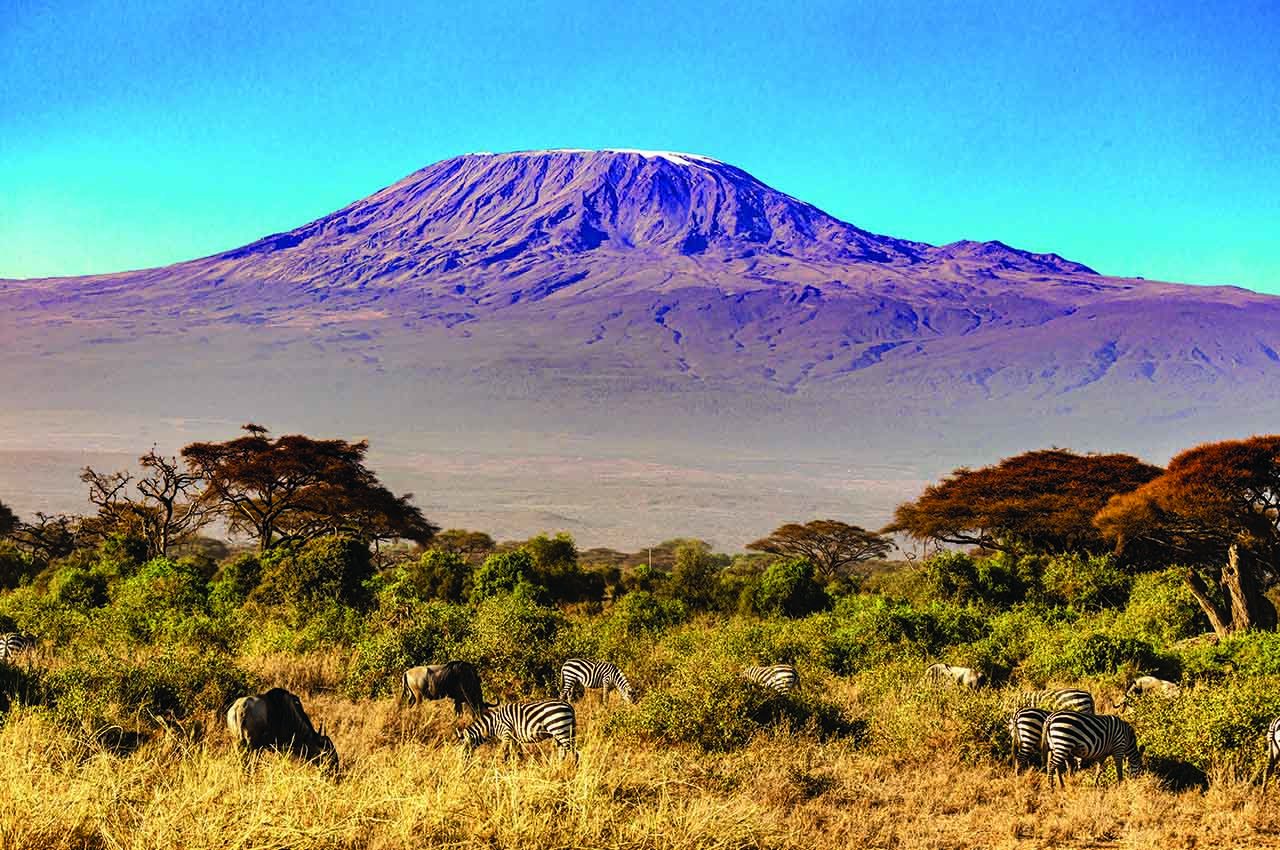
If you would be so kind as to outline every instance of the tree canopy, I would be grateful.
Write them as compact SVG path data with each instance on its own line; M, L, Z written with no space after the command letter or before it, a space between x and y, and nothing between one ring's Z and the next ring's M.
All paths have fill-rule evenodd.
M188 445L181 452L190 469L205 481L200 501L225 519L232 531L253 535L263 552L284 542L302 542L326 535L346 535L367 543L379 540L404 539L426 544L438 528L425 519L419 509L411 504L411 494L397 497L387 490L366 466L367 441L319 440L302 435L287 435L272 440L262 426L245 425L246 436L220 443L201 442Z
M807 560L812 565L818 578L826 582L847 576L852 566L865 561L883 557L893 548L892 542L880 534L835 520L815 520L804 524L790 523L780 527L767 537L747 544L747 549Z
M0 502L0 537L7 537L14 531L18 524L18 518L12 510L2 502Z
M1187 568L1186 580L1217 632L1224 634L1250 627L1274 628L1277 614L1262 593L1280 578L1280 434L1199 445L1174 457L1165 473L1129 493L1117 495L1095 516L1095 525L1126 562L1139 565L1181 564Z
M1091 520L1113 496L1134 490L1162 474L1162 469L1125 454L1077 454L1060 448L1027 452L979 469L958 468L945 480L928 487L918 499L900 506L883 533L902 533L916 539L1003 551L1025 550L1043 552L1083 551L1102 552L1109 547Z

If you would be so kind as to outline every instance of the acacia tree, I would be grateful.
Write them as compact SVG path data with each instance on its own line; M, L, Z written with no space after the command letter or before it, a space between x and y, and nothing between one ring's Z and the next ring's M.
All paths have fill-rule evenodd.
M940 483L929 486L917 500L898 506L894 520L881 533L902 533L916 539L1003 551L1105 551L1108 545L1091 521L1113 496L1133 490L1162 474L1161 469L1124 454L1077 454L1060 448L1027 452L976 470L960 467Z
M200 501L225 519L232 531L248 534L257 540L261 552L287 542L302 542L329 534L345 534L367 543L390 539L404 539L426 544L438 528L425 519L419 509L411 504L411 494L397 497L384 487L364 462L368 447L367 441L318 440L302 435L287 435L272 440L263 426L245 425L246 435L223 443L195 442L181 450L189 469L205 481Z
M431 548L457 556L469 563L479 560L484 556L494 551L496 545L492 537L487 533L462 529L447 529L434 535L431 541Z
M1187 584L1219 636L1251 628L1275 629L1277 611L1263 593L1280 580L1280 434L1199 445L1173 458L1164 474L1127 494L1115 496L1095 518L1095 525L1125 561L1140 566L1182 565Z
M10 538L21 548L27 551L34 560L45 564L71 554L76 549L79 521L77 517L65 514L50 515L38 511L33 520L28 522L22 521L17 522L10 534Z
M146 544L148 558L167 556L172 546L185 542L211 521L211 505L198 498L202 478L199 473L184 469L176 457L163 457L153 448L138 460L145 473L135 481L128 472L99 473L86 465L79 478L89 487L89 501L98 508L97 516L84 521L81 526L83 534L102 538L114 533L123 533L136 537ZM129 491L131 481L136 494Z
M818 575L824 582L847 576L852 566L865 561L883 557L893 548L892 542L881 534L835 520L815 520L804 524L790 523L778 528L767 537L747 544L746 549L808 560Z

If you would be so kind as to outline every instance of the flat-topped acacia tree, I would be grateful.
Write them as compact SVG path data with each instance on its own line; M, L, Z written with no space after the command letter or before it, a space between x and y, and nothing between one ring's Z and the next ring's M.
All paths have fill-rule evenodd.
M979 469L959 468L943 481L928 487L919 498L898 507L893 521L881 533L901 533L916 539L956 545L970 545L998 551L1057 552L1073 551L1104 552L1110 547L1093 523L1093 517L1114 496L1132 491L1160 475L1164 470L1126 454L1079 454L1056 448L1027 452Z
M1253 628L1274 629L1278 618L1264 591L1280 582L1280 434L1199 445L1174 457L1165 473L1132 492L1114 497L1095 517L1095 525L1123 559L1138 566L1182 565L1186 582L1219 636Z
M181 453L188 466L202 477L205 486L199 498L226 521L232 531L253 536L262 552L285 543L300 543L323 535L344 534L369 543L380 540L403 539L426 544L437 530L411 502L412 495L394 496L365 465L368 441L318 440L302 435L287 435L272 439L264 427L251 424L244 426L245 435L222 443L200 442L187 445Z
M857 526L834 520L813 520L805 524L791 523L779 527L767 537L747 544L746 549L808 560L821 580L829 582L837 578L846 578L854 564L882 557L892 550L893 544L890 539Z

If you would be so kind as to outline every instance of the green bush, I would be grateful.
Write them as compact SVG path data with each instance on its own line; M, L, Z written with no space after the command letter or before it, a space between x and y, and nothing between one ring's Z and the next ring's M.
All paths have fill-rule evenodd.
M665 687L646 692L635 706L610 716L605 725L606 733L632 735L660 742L695 745L709 751L726 751L745 746L757 733L774 728L817 735L820 739L833 735L859 735L863 725L846 719L837 707L815 695L818 690L801 688L801 692L784 695L742 678L737 660L711 650L690 655L666 677Z
M7 590L15 588L30 581L39 571L39 567L27 553L23 552L8 541L0 540L0 590Z
M1141 575L1133 580L1128 604L1121 619L1120 628L1137 637L1164 644L1168 644L1204 633L1210 628L1207 618L1196 601L1179 570L1172 569L1166 571Z
M1087 610L1095 610L1105 607L1121 607L1127 602L1131 581L1130 576L1120 569L1112 555L1058 554L1048 559L1041 575L1041 582L1046 601L1056 604L1068 605Z
M58 714L66 720L92 728L138 718L185 718L197 713L221 713L237 697L254 691L254 681L223 654L167 649L154 655L138 657L120 657L112 655L87 655L68 666L56 669L47 675L47 692Z
M367 545L350 537L335 535L311 539L298 551L262 559L263 578L251 598L269 604L287 604L304 613L336 601L347 606L360 607L368 603L368 595L365 585L373 576L372 559Z
M470 612L462 607L441 602L431 602L417 607L406 623L398 627L381 630L360 640L355 646L343 683L343 692L354 699L372 698L390 693L399 694L399 678L403 671L414 666L442 662L454 657L470 632Z
M519 585L529 585L532 589L532 578L534 571L533 558L526 550L519 549L512 551L495 553L487 557L474 574L471 601L476 602L509 593ZM531 595L537 595L536 589Z
M1114 618L1108 623L1092 622L1085 629L1078 622L1041 632L1035 645L1023 664L1021 672L1026 678L1036 681L1073 681L1086 677L1107 674L1141 672L1168 676L1174 674L1177 668L1176 659L1160 652L1149 642L1134 638L1113 635Z
M983 619L975 609L936 602L919 608L907 603L893 602L877 596L858 596L841 599L828 621L829 625L821 639L824 666L838 674L848 674L880 663L908 658L919 660L940 655L947 646L970 643L983 636Z
M486 686L491 682L497 693L509 698L529 695L535 692L549 693L554 689L559 666L564 659L554 658L552 651L559 632L565 625L565 618L558 611L540 604L529 594L518 588L513 593L485 598L476 609L470 632L458 650L458 658L472 662L485 671Z
M753 608L756 612L766 615L780 615L790 617L801 617L827 608L831 601L822 587L815 579L813 566L807 559L777 559L765 569L759 580L754 592Z
M116 586L110 612L116 624L130 641L137 644L186 642L203 643L222 640L226 635L209 621L206 596L208 587L196 564L186 559L178 561L158 557L141 566L133 575Z
M1018 560L1002 554L986 558L976 558L965 553L949 551L939 553L926 560L923 566L924 585L931 597L965 605L979 603L996 606L1007 607L1023 599L1026 594L1026 583L1020 571L1021 566Z
M1199 685L1184 689L1179 696L1170 698L1150 697L1134 701L1126 716L1134 727L1140 745L1145 747L1147 756L1189 762L1204 771L1220 770L1243 780L1257 775L1266 761L1265 734L1269 722L1280 714L1280 675L1253 677L1233 677L1220 683Z
M68 566L57 570L50 583L50 589L55 600L62 605L83 610L101 607L108 603L108 581L106 576L94 569L88 569L78 566Z
M261 561L255 553L243 553L224 562L212 580L209 597L211 605L217 610L226 610L243 605L261 582L263 570Z

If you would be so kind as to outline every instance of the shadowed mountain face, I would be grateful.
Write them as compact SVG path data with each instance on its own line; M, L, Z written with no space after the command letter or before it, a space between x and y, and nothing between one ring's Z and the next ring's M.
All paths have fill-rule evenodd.
M371 438L391 481L418 491L434 517L514 534L569 527L588 543L637 544L677 534L702 534L732 547L786 520L826 514L878 525L897 501L948 469L1054 443L1082 450L1128 450L1157 461L1196 441L1274 429L1280 388L1280 300L1228 287L1196 287L1105 277L1078 263L993 242L933 246L868 233L768 187L733 166L685 153L549 151L465 156L440 162L320 220L226 253L161 269L80 278L0 282L0 381L9 409L0 413L0 448L142 452L151 444L227 435L249 418L275 427ZM66 507L55 494L29 507Z

